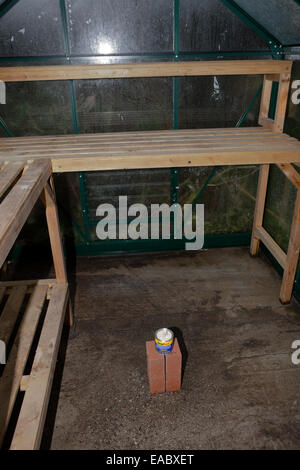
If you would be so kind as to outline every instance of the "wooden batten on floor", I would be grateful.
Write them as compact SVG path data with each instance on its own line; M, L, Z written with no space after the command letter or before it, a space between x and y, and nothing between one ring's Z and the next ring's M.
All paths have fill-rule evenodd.
M0 447L3 442L19 390L25 393L22 407L18 419L18 423L14 435L13 446L19 449L28 448L27 443L31 438L32 448L37 448L39 442L47 408L52 381L54 368L68 301L68 286L64 284L52 283L51 287L43 280L29 281L28 286L9 283L0 283L0 291L3 295L8 295L6 302L0 316L0 338L8 343L14 330L16 331L12 345L0 381ZM43 323L37 348L34 353L35 357L30 371L24 375L25 367L35 338L38 333L37 328L45 307L47 309ZM32 407L36 405L39 410L39 414L35 416L34 423L30 420L30 429L26 426L24 442L22 435L23 424L26 420L27 412L32 416ZM25 301L26 304L23 315L21 309ZM47 301L47 292L50 292L50 301Z
M14 343L9 355L0 383L0 446L1 446L11 415L20 386L21 381L39 320L46 296L47 292L47 286L36 286L34 291L30 299L17 333Z
M44 322L30 376L27 382L25 395L18 420L11 446L11 450L27 450L39 448L44 424L55 367L64 320L64 316L68 298L68 287L62 284L57 284L53 288L51 297Z

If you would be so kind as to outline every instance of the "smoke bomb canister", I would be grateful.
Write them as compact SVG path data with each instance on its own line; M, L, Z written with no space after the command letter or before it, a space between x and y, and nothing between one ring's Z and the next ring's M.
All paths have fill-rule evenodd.
M155 345L158 352L158 353L163 354L167 354L171 353L173 345L174 339L174 335L173 331L167 328L159 328L155 333Z

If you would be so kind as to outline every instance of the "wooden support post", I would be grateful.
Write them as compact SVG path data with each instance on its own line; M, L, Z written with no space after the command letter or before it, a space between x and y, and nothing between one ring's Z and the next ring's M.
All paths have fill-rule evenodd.
M287 104L289 90L290 82L290 73L281 73L280 76L279 86L277 100L275 115L274 122L274 132L279 133L283 132L284 123Z
M283 276L280 293L280 300L282 303L286 303L290 302L291 296L292 294L295 276L298 263L300 244L300 191L298 188L291 229L286 261L286 265Z
M43 193L43 197L46 209L46 216L51 247L57 282L67 284L67 275L62 242L57 208L55 196L55 190L52 175L49 181L50 183L45 186ZM68 321L69 326L73 326L73 318L71 304L69 299L68 314Z
M256 235L256 227L262 227L263 221L264 212L266 196L268 180L270 164L260 166L258 183L256 199L256 203L253 222L252 235L250 249L250 253L253 257L258 254L260 240Z
M271 121L268 117L269 112L270 102L272 87L272 81L269 77L265 75L264 78L262 94L261 99L259 117L258 121L260 125L265 126L267 122ZM268 129L270 127L269 123L268 125Z

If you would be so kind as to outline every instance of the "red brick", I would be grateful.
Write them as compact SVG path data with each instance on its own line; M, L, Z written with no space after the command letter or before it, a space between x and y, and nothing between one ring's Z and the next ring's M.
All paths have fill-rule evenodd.
M182 361L182 356L177 339L175 338L172 352L166 355L166 391L169 392L180 390L181 386Z
M165 360L164 355L158 353L156 349L154 340L146 342L147 364L148 375L150 388L150 393L152 394L165 392Z

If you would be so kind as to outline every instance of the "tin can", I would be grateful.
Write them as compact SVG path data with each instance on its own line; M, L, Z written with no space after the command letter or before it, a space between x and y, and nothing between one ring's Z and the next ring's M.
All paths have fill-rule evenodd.
M167 354L171 353L173 345L174 339L174 335L173 331L167 328L159 328L155 333L155 345L158 352L158 353L163 354Z

